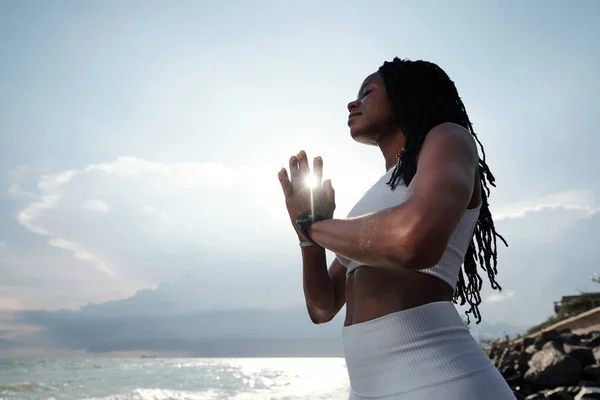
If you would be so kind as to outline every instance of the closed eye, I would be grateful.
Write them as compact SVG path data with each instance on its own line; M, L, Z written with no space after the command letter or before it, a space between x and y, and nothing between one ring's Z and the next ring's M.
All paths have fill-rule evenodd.
M368 89L370 90L365 91L363 94L362 98L366 97L367 95L373 91L373 89Z

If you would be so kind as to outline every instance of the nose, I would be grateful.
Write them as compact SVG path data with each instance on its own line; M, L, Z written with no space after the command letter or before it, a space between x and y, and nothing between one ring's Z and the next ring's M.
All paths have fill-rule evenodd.
M355 100L351 102L350 102L347 107L349 112L351 112L355 110L359 107L359 100Z

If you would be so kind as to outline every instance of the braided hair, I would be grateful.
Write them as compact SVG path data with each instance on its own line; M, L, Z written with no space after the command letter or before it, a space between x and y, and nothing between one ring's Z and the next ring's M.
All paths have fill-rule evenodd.
M495 186L495 179L485 161L485 150L476 135L454 83L440 67L433 63L420 60L414 61L395 58L390 62L385 62L378 71L383 79L387 91L395 110L395 118L406 138L405 146L398 156L398 161L387 184L394 190L401 178L408 187L416 172L418 156L426 136L430 130L441 123L448 122L460 125L469 130L481 149L482 156L479 160L479 175L481 182L481 210L458 279L453 301L462 305L469 303L470 309L466 311L467 323L471 322L468 314L473 314L479 324L481 317L479 306L482 300L480 293L483 281L478 273L477 262L487 274L492 288L502 290L495 278L497 274L497 237L508 247L503 237L496 232L488 203L490 192L489 186Z

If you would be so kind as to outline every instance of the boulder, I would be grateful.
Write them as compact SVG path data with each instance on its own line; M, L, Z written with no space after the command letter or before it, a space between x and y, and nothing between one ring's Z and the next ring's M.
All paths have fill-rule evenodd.
M538 386L545 387L568 386L578 383L582 375L582 368L579 362L573 357L564 353L562 347L554 341L545 344L540 351L534 354L529 361L529 368L525 374L524 380Z
M596 365L588 365L583 367L583 377L595 383L600 383L600 365L594 364Z
M541 350L544 345L546 342L541 336L536 338L533 344L537 350Z
M548 330L550 331L546 331L542 332L541 337L544 342L553 341L559 341L561 336L561 333L557 330Z
M590 387L584 387L586 388L582 388L580 392L575 396L574 400L585 400L600 399L600 388Z
M594 347L592 351L593 351L594 357L596 361L596 363L600 363L600 346L596 346L598 347Z
M583 367L594 364L596 362L593 350L587 347L583 346L572 345L567 343L564 343L563 348L565 353L573 357L579 361L580 365Z
M581 345L594 348L600 346L600 332L592 332L585 338L581 339L580 343Z

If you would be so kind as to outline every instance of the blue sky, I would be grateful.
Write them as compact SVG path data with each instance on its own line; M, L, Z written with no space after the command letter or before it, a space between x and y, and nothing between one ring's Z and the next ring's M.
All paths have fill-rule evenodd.
M124 299L141 290L195 279L200 289L180 301L197 309L252 307L294 307L302 304L299 249L285 212L275 173L301 148L324 157L325 174L333 180L338 203L337 215L342 217L385 169L378 150L352 142L348 133L346 104L355 97L361 81L384 61L396 57L431 60L442 66L455 82L485 149L498 186L491 196L492 209L511 247L501 252L498 279L505 289L501 296L486 292L483 314L489 321L528 326L552 314L552 301L578 290L600 290L589 278L600 269L595 238L600 234L600 185L589 174L600 169L595 153L600 142L595 130L598 108L600 57L600 3L592 0L570 3L559 1L463 1L451 3L441 1L307 2L282 1L208 2L109 1L87 2L0 1L0 239L0 328L6 336L23 328L13 316L24 310L76 309L87 304Z

